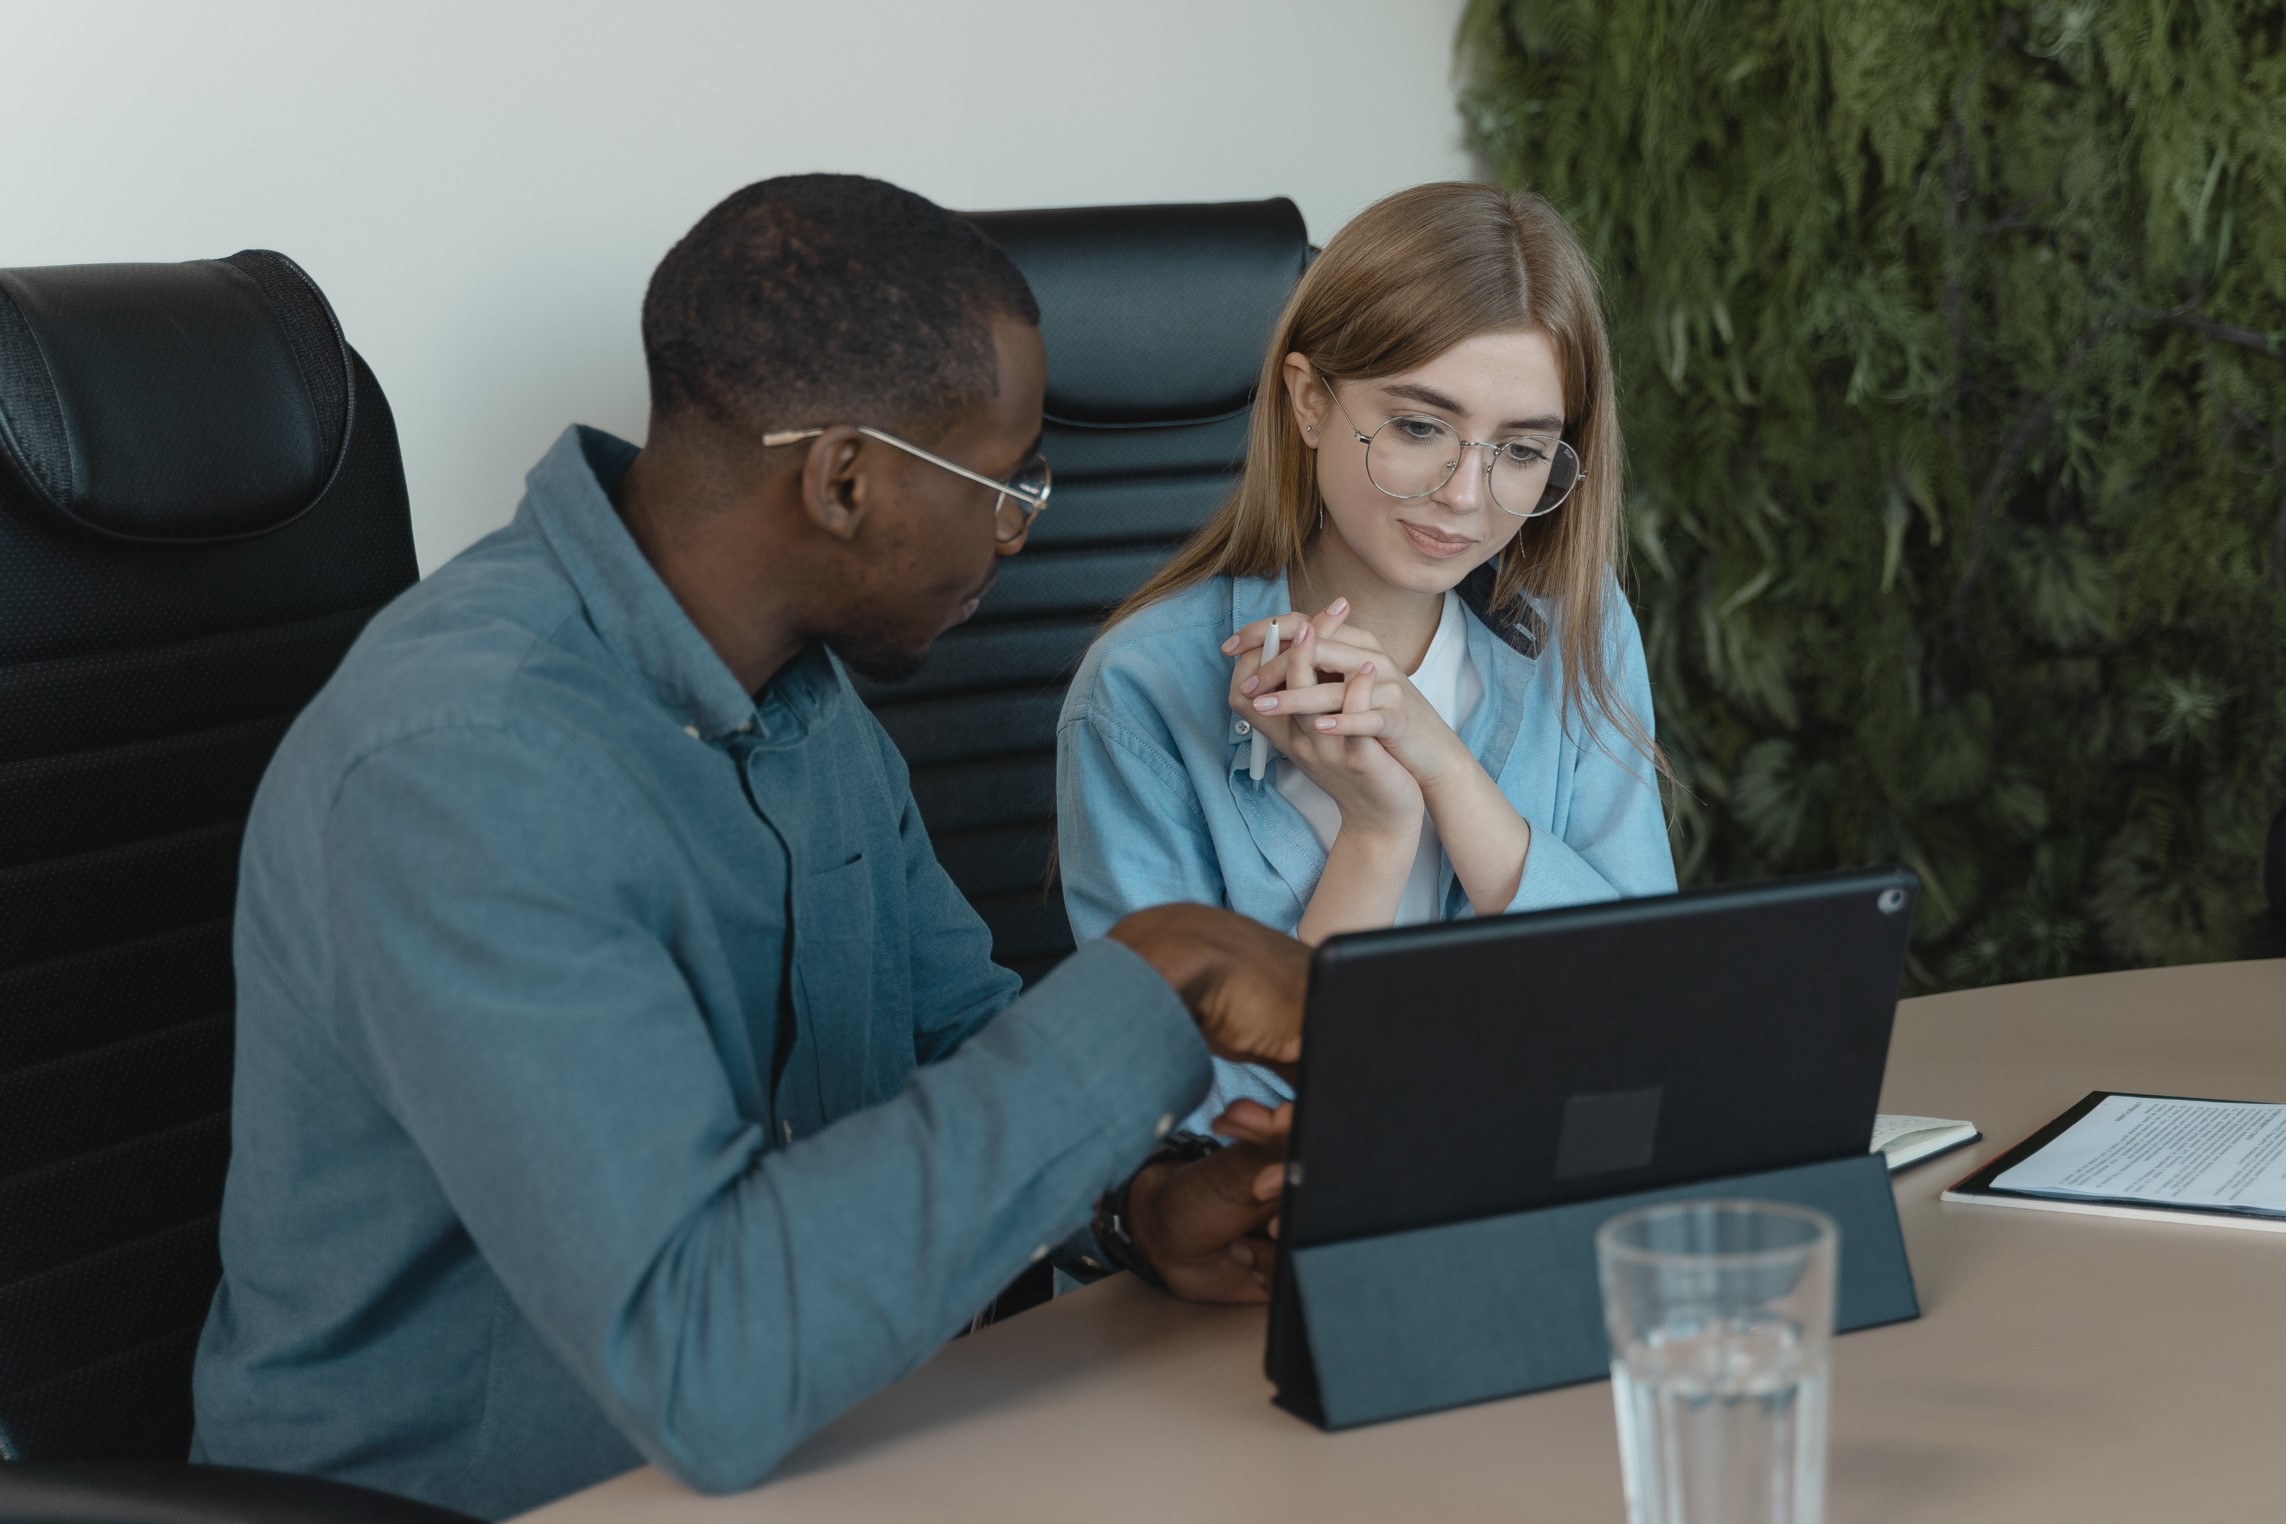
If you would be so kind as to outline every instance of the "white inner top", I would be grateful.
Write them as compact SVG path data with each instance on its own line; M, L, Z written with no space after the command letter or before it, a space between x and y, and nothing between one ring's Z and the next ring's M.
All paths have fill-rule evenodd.
M1457 732L1483 697L1484 685L1468 656L1464 606L1456 590L1446 593L1437 629L1419 667L1408 677L1447 725ZM1441 889L1445 862L1433 822L1424 814L1420 843L1392 924L1399 925L1433 922L1442 919ZM1306 818L1321 848L1329 852L1342 821L1338 804L1289 759L1281 756L1275 763L1275 786Z

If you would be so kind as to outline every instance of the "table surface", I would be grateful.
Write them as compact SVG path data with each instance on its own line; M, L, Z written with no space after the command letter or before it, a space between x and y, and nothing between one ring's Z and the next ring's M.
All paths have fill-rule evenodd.
M1985 1142L1895 1177L1923 1318L1836 1340L1829 1516L1833 1524L2061 1520L2214 1524L2286 1517L2286 1235L1938 1203L1936 1193L2096 1089L2286 1101L2286 959L2018 984L1902 1003L1881 1109L1974 1120ZM953 1344L927 1366L814 1436L757 1492L704 1499L645 1468L525 1516L545 1524L762 1524L925 1519L933 1524L1230 1520L1624 1520L1608 1384L1593 1384L1326 1436L1272 1406L1262 1368L1264 1312L1178 1304L1121 1276Z

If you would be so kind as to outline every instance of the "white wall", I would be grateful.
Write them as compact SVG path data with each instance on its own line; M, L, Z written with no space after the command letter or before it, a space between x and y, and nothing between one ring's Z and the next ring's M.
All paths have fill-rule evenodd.
M1469 175L1449 78L1460 0L627 0L0 0L0 265L204 258L258 245L290 253L324 286L397 411L423 568L430 569L511 514L525 469L567 421L588 421L640 438L645 396L637 325L641 290L656 259L707 207L740 184L775 173L826 168L879 174L960 209L1291 195L1320 240L1370 199L1416 180Z

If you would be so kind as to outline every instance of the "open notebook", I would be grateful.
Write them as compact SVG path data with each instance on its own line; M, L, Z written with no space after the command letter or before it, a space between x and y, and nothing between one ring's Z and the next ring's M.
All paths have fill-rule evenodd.
M1941 1201L2165 1221L2195 1220L2225 1226L2286 1233L2286 1105L2095 1092L2021 1143L1941 1194Z
M1869 1151L1882 1153L1892 1173L1971 1144L1982 1137L1978 1129L1971 1122L1909 1115L1884 1114L1876 1116Z

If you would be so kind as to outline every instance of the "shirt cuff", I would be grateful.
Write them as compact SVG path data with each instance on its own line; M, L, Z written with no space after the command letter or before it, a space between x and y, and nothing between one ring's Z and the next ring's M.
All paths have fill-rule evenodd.
M1570 845L1535 824L1520 884L1507 909L1510 913L1608 901L1619 897L1613 886Z

